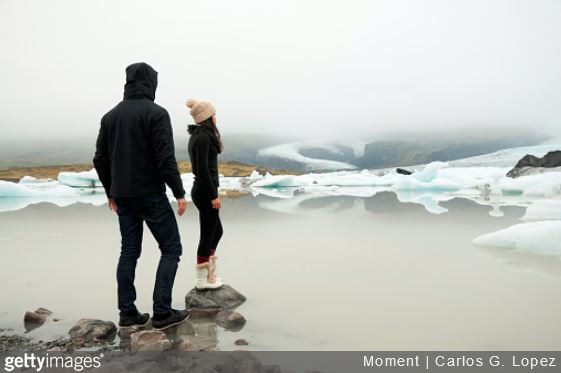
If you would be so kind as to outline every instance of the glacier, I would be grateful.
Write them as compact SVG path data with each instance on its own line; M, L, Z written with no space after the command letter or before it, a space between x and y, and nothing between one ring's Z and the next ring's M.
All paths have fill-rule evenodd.
M280 158L300 164L307 170L329 171L330 170L351 170L356 169L356 166L343 162L331 160L313 158L302 155L300 151L304 149L311 148L321 149L333 154L342 155L342 152L333 143L317 141L303 141L273 146L259 150L258 157L265 158ZM359 143L353 142L350 147L355 155L360 155L362 151Z

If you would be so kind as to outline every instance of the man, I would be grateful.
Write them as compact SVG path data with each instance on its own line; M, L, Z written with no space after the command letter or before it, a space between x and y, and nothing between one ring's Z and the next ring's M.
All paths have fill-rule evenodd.
M153 311L152 324L155 329L163 329L187 319L188 312L171 309L172 290L182 250L177 223L171 206L165 193L167 183L178 203L178 216L184 215L187 205L185 193L176 162L172 129L169 115L165 109L154 103L157 80L157 72L146 63L136 63L127 67L123 101L102 117L93 163L107 195L109 208L118 214L122 241L121 252L117 269L119 320L120 327L144 326L149 323L149 314L139 312L135 305L136 293L134 282L137 261L140 256L144 221L158 243L161 253L153 295Z

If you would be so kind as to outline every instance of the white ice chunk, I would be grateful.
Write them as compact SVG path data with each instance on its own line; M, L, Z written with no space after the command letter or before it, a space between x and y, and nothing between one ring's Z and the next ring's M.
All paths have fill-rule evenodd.
M499 181L499 187L503 194L511 194L509 195L524 194L534 196L539 196L550 197L559 194L561 187L561 172L551 172L549 173L545 173L520 177L516 178L504 177Z
M561 255L561 221L541 221L528 223L518 224L502 230L477 237L473 242L479 245L497 247L530 252L542 255L548 255L557 256Z
M291 187L300 186L304 185L304 181L307 180L303 178L297 179L297 176L289 175L271 175L263 178L251 184L252 187ZM310 183L305 184L309 185Z
M67 186L61 185L52 186L46 189L36 189L24 184L14 183L0 180L0 198L19 197L47 197L45 196L54 197L75 197L79 195L75 190Z
M410 175L415 179L422 182L430 182L436 177L439 170L448 165L444 162L432 162L425 166L423 170Z
M404 179L398 181L393 187L397 190L422 191L455 191L461 189L461 186L455 183L445 179L441 179L437 178L432 180L429 182L423 182L412 178Z
M19 184L26 184L36 186L49 186L56 185L58 182L55 180L49 178L45 179L38 179L34 177L30 176L24 176L19 180Z
M58 176L58 180L59 184L74 187L90 187L94 188L97 187L101 187L102 185L96 172L95 169L89 171L77 172L60 172Z
M263 178L263 177L257 170L253 170L249 176L248 179L251 180L257 180Z

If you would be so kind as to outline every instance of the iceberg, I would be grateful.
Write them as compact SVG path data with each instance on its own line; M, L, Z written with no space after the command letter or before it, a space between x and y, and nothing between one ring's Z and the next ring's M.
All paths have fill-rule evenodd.
M65 207L73 204L80 203L90 204L95 206L99 206L106 203L106 198L104 193L97 193L91 190L84 190L72 188L64 185L60 185L56 182L33 182L29 178L23 183L15 183L4 181L0 181L0 212L19 210L31 205L42 203L50 203L60 207Z
M424 168L424 169L411 175L412 177L420 182L426 183L431 181L437 177L439 170L447 165L447 163L443 162L436 161L428 164Z
M529 252L542 255L557 256L561 256L561 221L542 221L538 222L534 222L518 224L512 226L508 228L474 238L473 242L478 245L495 247Z
M413 191L440 191L444 192L449 191L456 191L461 189L461 185L455 183L445 179L439 179L441 178L434 179L428 182L419 181L413 178L409 178L407 179L399 180L394 186L394 190Z
M99 187L103 187L95 170L95 169L89 171L77 172L60 172L58 176L58 180L59 184L68 186L73 187L88 187L92 188Z
M499 180L498 187L502 193L511 195L522 194L532 196L552 197L561 193L561 172L551 172L525 176L521 176L517 178L504 177Z
M55 180L51 179L38 179L34 177L30 176L25 176L20 179L18 183L24 185L28 185L36 187L49 187L57 185L59 183Z
M78 193L72 188L67 186L49 183L50 184L41 183L38 188L31 187L26 183L15 183L0 180L0 198L21 197L32 197L36 198L47 197L77 197Z

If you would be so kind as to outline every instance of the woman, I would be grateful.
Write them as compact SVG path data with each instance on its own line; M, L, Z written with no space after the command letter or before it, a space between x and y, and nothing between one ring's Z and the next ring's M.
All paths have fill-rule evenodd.
M216 289L221 287L224 283L222 279L216 276L216 263L218 258L215 253L223 232L219 214L221 202L218 192L219 183L217 155L222 152L223 148L220 134L216 126L216 120L215 109L211 103L189 99L186 103L196 124L187 126L190 137L188 145L188 151L194 176L194 182L191 192L192 200L199 211L200 237L197 254L197 262L196 269L197 275L195 287L199 289Z

